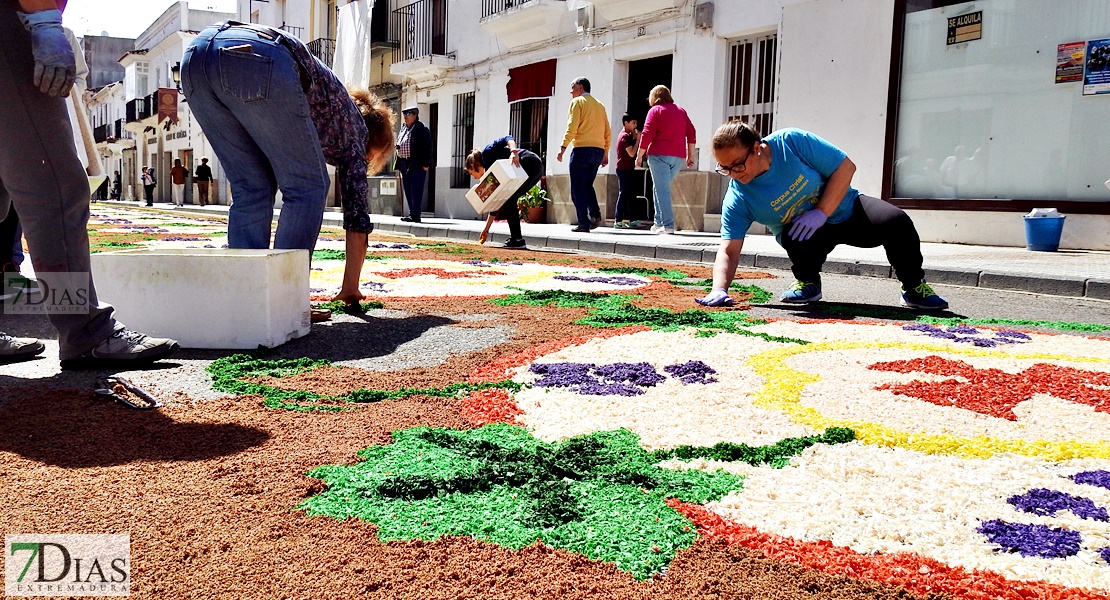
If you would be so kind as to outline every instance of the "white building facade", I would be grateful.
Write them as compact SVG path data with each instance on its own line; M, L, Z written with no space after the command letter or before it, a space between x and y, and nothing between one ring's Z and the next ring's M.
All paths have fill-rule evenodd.
M549 222L572 222L567 163L555 162L565 127L572 79L589 77L593 95L607 107L614 138L625 112L643 118L647 93L655 84L669 85L675 100L687 110L698 132L696 168L681 173L673 188L677 228L714 231L718 226L725 181L715 174L708 141L718 125L730 119L746 119L766 131L791 126L812 130L844 149L859 168L853 183L863 193L886 198L910 211L925 241L1024 246L1023 214L1035 206L1055 206L1069 216L1061 247L1110 250L1110 166L1099 146L1110 124L1110 94L1083 94L1083 82L1055 82L1058 44L1110 38L1110 8L1105 1L989 0L591 0L338 0L338 12L362 15L352 32L372 30L388 5L388 55L372 56L362 70L345 65L352 74L380 72L384 63L403 83L402 105L417 105L436 142L435 168L424 210L453 219L477 217L463 196L471 183L460 166L467 151L508 133L545 157L553 210L548 211ZM980 31L948 42L948 19L979 12ZM611 163L600 173L595 186L610 218L617 188ZM365 39L339 33L337 55L364 56ZM635 209L645 217L650 205L643 197Z
M180 159L190 174L186 187L186 204L194 201L196 190L191 176L202 157L208 157L215 181L209 192L209 202L228 204L229 193L222 168L206 137L189 110L187 101L178 91L174 76L187 46L199 31L212 24L234 18L236 14L190 9L187 2L179 1L171 6L135 40L136 49L119 58L126 74L122 83L124 102L124 128L135 137L134 149L123 151L123 164L125 168L122 185L125 196L129 185L134 191L134 200L142 199L141 166L154 167L156 176L155 201L168 202L171 198L171 181L169 171L175 159ZM176 120L165 116L175 111Z

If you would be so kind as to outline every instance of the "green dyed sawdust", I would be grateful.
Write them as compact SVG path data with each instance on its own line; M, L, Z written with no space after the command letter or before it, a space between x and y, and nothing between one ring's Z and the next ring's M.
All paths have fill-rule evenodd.
M625 430L597 433L551 444L536 439L519 426L499 424L468 431L421 428L393 432L393 444L361 450L359 464L322 466L308 474L325 481L329 489L301 504L308 513L343 519L355 517L378 524L381 540L435 539L443 535L470 536L511 548L522 548L538 541L613 564L641 579L663 571L678 550L689 546L695 538L694 527L665 503L666 497L702 504L741 488L741 478L722 472L672 471L656 467L650 454L639 447L637 435Z
M553 304L563 308L585 307L590 308L615 307L640 298L640 296L629 295L581 292L574 292L559 290L528 290L507 296L490 299L489 302L501 306L518 305L545 306Z
M679 446L673 449L658 450L651 453L652 458L657 461L673 459L689 460L697 458L733 462L743 462L756 466L765 464L775 468L781 468L787 465L790 458L799 454L807 448L817 444L831 445L852 442L855 438L854 430L845 428L830 428L820 435L785 439L768 446L754 447L743 444L722 442L710 447Z
M840 316L858 317L921 322L934 325L955 326L962 324L973 325L996 325L1020 327L1033 327L1066 331L1097 333L1110 331L1110 326L1099 324L1059 321L991 318L939 317L928 315L919 315L908 309L890 309L831 304L827 305L822 304L814 308L825 313Z
M345 250L323 249L313 250L312 257L313 261L331 260L346 261L346 255ZM392 256L376 255L368 252L365 260L384 260L390 258L397 258Z
M353 304L349 305L340 300L334 300L326 302L313 304L314 308L330 310L334 313L357 314L362 314L369 310L380 309L384 307L383 303L379 301L362 302L356 305Z
M597 327L622 327L636 325L641 325L666 331L673 331L688 327L695 328L704 336L703 331L722 332L759 337L769 341L800 344L809 344L807 340L777 336L751 331L749 327L767 322L738 311L708 311L693 309L677 313L663 308L640 308L627 303L619 306L598 308L575 323Z
M688 274L680 270L660 268L649 269L645 268L619 267L601 267L596 270L608 274L631 274L646 277L657 277L670 280L680 280L688 278Z
M290 390L248 382L243 380L264 377L286 378L331 365L327 359L263 359L244 354L237 354L215 360L205 369L213 379L213 390L236 395L257 395L262 397L264 405L269 408L302 412L353 410L355 404L395 400L411 396L453 397L466 395L472 391L490 388L502 388L515 392L522 388L522 384L511 381L487 382L475 384L458 383L439 388L405 388L393 391L362 389L356 390L345 396L327 396L304 390Z

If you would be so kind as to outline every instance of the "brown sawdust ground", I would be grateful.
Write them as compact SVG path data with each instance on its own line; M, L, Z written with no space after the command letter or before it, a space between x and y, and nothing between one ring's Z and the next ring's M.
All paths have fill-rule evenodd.
M324 464L352 464L359 449L389 442L391 431L417 426L469 428L459 415L458 399L420 397L361 406L359 410L340 413L298 413L266 409L257 397L228 398L143 412L130 411L84 391L36 392L31 384L23 396L0 408L0 529L5 533L129 533L132 545L132 598L384 598L414 599L612 598L631 599L700 598L909 600L914 597L901 588L838 577L763 558L751 551L703 539L678 554L665 577L640 582L613 566L538 544L517 552L468 538L380 543L373 523L307 516L294 507L322 490L322 483L304 476L309 469ZM592 334L596 329L572 323L587 310L524 306L501 307L479 300L414 299L388 302L387 308L427 314L489 314L493 320L455 322L454 328L512 325L514 338L493 348L453 357L440 366L385 373L348 368L325 368L267 384L339 395L361 388L440 387L464 380L477 366L553 339ZM693 308L693 291L659 283L637 292L645 297L635 304L682 310ZM605 259L613 266L659 267L659 263ZM464 260L480 256L449 256L422 251L404 255L413 259L426 252L442 259ZM479 258L509 258L520 254L492 249ZM571 257L573 266L598 266L593 258ZM707 268L682 268L695 277L708 277Z

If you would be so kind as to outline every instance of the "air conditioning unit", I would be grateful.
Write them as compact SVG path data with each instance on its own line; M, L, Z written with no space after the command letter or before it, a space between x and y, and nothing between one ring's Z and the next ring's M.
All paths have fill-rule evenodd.
M593 5L589 3L577 7L576 14L576 28L578 33L582 34L587 32L594 27L593 12Z

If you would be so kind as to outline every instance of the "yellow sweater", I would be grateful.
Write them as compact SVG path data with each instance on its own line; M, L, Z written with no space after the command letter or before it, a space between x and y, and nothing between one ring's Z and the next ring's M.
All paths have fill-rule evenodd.
M588 94L583 94L571 100L567 129L561 146L565 147L572 145L579 148L591 147L602 148L608 153L611 142L611 132L605 108L601 103Z

